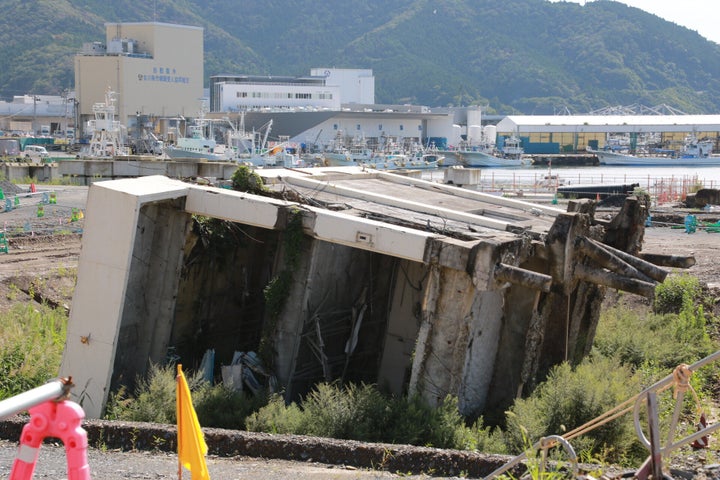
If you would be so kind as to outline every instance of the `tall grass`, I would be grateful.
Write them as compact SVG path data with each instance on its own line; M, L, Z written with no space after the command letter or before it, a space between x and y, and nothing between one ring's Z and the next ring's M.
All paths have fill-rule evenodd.
M67 328L67 317L64 312L42 305L29 303L17 304L0 318L0 398L5 399L41 385L58 375Z

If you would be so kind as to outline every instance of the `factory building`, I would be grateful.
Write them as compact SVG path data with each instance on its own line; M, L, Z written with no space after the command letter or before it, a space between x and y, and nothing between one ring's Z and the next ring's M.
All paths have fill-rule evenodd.
M682 143L689 134L699 138L710 138L715 140L715 151L720 147L720 115L578 115L556 116L528 115L512 115L503 118L497 124L498 135L509 135L514 134L522 138L526 153L550 153L583 151L587 149L602 149L615 139L622 137L639 144L643 142L663 145L671 147Z
M344 104L375 104L375 78L371 69L350 69L328 68L314 68L310 70L312 76L320 76L326 78L326 85L339 87L340 91L340 96Z
M93 105L104 101L107 89L116 93L117 99L116 107L117 119L129 128L136 124L138 118L149 115L167 118L182 116L196 117L202 106L204 72L203 67L203 28L154 22L134 23L106 23L106 42L85 43L80 54L75 56L75 85L80 117L83 123L93 116Z
M227 112L251 110L280 109L287 109L340 110L341 95L339 86L327 86L325 76L294 77L270 75L266 76L246 75L219 75L210 77L210 112Z

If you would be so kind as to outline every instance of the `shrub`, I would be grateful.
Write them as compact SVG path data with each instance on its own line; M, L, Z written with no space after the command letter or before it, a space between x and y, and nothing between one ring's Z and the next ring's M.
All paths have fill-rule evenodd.
M637 376L629 369L610 359L598 357L580 365L574 369L567 364L559 365L552 370L547 379L529 398L516 400L507 416L506 441L511 452L520 453L526 448L526 442L534 443L542 437L555 434L562 435L592 420L638 393L641 389ZM640 459L644 453L636 442L631 417L626 415L605 424L572 441L577 451L600 453L611 461L619 461L629 455L635 459Z
M659 374L666 375L667 371L682 363L690 363L711 353L715 347L708 334L703 308L687 302L679 314L642 314L623 307L615 307L602 312L593 347L595 353L611 358L636 370L651 367L657 368Z
M107 419L162 423L176 423L176 369L174 365L161 366L152 364L146 378L138 377L136 384L135 395L134 397L123 387L109 397L106 410ZM191 390L197 389L198 381L198 376L187 376L188 384ZM196 403L195 398L192 403Z
M138 378L134 396L130 395L124 388L110 395L107 406L106 419L149 422L169 424L176 422L176 365L151 365L147 378ZM214 386L203 380L200 373L186 376L199 422L205 427L244 428L246 416L267 403L267 397L263 395L251 397L241 392L231 391L221 384Z
M281 395L273 395L269 400L268 404L248 416L246 420L246 429L250 431L280 434L304 434L303 427L303 414L301 409L294 402L287 406Z
M267 193L267 187L265 187L262 177L255 172L248 166L242 165L234 172L231 178L233 189L235 190L257 194Z
M343 387L333 384L318 384L300 405L293 403L286 405L281 398L276 396L264 407L249 417L246 423L249 430L276 433L290 433L377 442L422 445L444 448L474 448L479 445L490 446L498 453L504 451L498 432L481 427L482 420L468 428L458 410L457 399L449 395L437 408L430 407L417 396L407 398L382 395L374 385L350 385Z
M679 313L683 308L687 302L694 303L700 294L701 290L699 280L695 277L684 274L682 275L669 276L663 283L657 285L655 291L654 309L656 313Z

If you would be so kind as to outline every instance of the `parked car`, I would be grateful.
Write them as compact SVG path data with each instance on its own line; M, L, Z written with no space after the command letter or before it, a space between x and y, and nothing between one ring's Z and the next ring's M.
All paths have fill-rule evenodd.
M35 161L41 161L49 157L49 154L46 148L40 145L27 145L23 151L25 157Z

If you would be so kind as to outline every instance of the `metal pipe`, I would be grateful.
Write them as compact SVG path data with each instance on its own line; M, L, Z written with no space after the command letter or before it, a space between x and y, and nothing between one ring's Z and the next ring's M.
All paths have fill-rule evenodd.
M66 395L70 385L67 379L55 379L42 386L38 387L9 398L0 402L0 419L4 419L47 401L60 398Z

